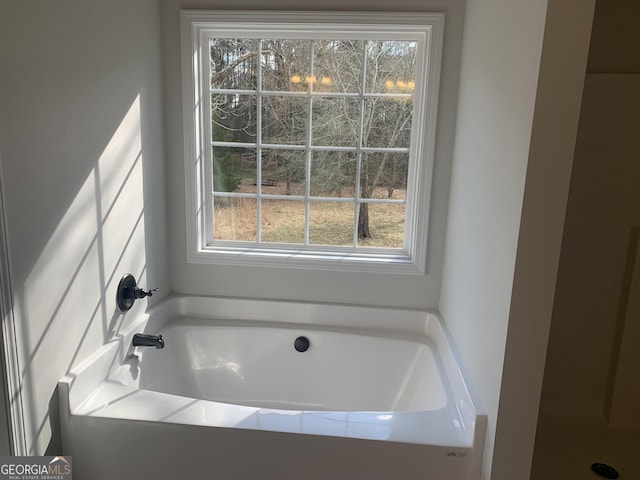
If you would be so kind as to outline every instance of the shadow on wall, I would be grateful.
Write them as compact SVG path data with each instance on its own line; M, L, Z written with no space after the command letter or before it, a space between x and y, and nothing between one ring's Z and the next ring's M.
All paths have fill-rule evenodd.
M58 387L56 386L49 402L49 423L51 434L51 438L44 454L47 456L54 456L59 455L62 451L61 431L60 422L59 410Z
M146 278L145 224L140 94L134 100L41 252L22 286L13 287L22 294L16 296L16 317L20 319L16 327L21 375L21 394L29 454L39 454L48 442L46 429L50 408L57 408L57 400L51 394L57 380L72 367L115 334L123 317L115 304L115 292L122 274L130 271L138 278ZM49 450L58 453L50 447L58 448L59 441L53 437ZM49 405L42 401L51 397Z

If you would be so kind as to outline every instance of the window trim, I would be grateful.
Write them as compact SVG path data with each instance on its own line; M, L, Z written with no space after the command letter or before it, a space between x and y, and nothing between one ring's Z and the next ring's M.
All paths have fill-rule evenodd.
M443 42L444 13L297 12L231 11L181 11L182 80L185 170L187 263L289 267L294 268L425 275L427 267L426 262L432 175L435 149L438 95ZM251 30L266 34L281 33L283 29L304 33L307 38L321 37L328 32L348 29L354 36L361 35L362 39L373 29L396 39L418 40L428 51L421 71L416 73L417 78L425 79L416 90L416 102L421 108L414 109L413 120L422 130L421 141L415 141L416 129L412 129L412 144L417 160L410 164L407 191L415 190L415 204L407 198L404 249L363 248L355 249L347 247L302 246L287 244L264 244L216 241L215 245L207 244L206 203L208 199L204 160L208 157L205 150L210 147L201 134L201 125L206 125L209 114L202 106L203 76L202 37L213 28L228 29L233 32Z

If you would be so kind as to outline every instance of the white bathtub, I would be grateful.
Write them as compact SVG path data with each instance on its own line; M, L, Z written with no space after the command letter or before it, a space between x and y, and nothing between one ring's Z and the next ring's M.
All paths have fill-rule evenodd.
M437 316L419 311L193 297L170 298L146 317L137 320L118 338L108 343L58 383L64 455L72 455L76 480L208 478L241 480L246 479L433 479L474 480L478 478L487 418L475 408ZM136 331L163 335L166 348L131 347L131 337ZM301 353L294 348L295 339L302 336L309 340L309 348Z

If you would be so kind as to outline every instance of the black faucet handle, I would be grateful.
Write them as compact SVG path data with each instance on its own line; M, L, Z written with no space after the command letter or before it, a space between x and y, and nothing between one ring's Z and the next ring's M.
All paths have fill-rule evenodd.
M133 275L127 273L119 282L116 294L116 302L120 311L125 312L129 310L133 305L136 299L141 299L145 297L151 297L154 292L158 291L158 288L154 288L146 291L138 287L137 283Z
M135 291L134 296L136 299L140 299L146 297L150 297L154 294L152 293L158 291L158 288L154 288L147 291L144 290L140 288L136 288Z

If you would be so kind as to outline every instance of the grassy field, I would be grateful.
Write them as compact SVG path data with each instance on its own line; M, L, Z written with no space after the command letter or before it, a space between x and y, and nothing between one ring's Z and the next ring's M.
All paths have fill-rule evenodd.
M353 204L337 202L311 202L309 210L309 243L313 245L353 246L355 208ZM305 211L303 202L284 200L263 200L261 207L261 240L264 242L304 244ZM256 241L256 203L255 199L233 198L225 200L225 205L215 209L215 239ZM369 219L372 238L357 241L359 246L374 247L401 248L403 243L405 206L400 204L369 204ZM264 193L279 193L280 187L263 187ZM395 190L392 198L404 198L405 190ZM383 195L386 199L386 189L381 189L375 195ZM249 191L252 187L248 185L240 190Z

